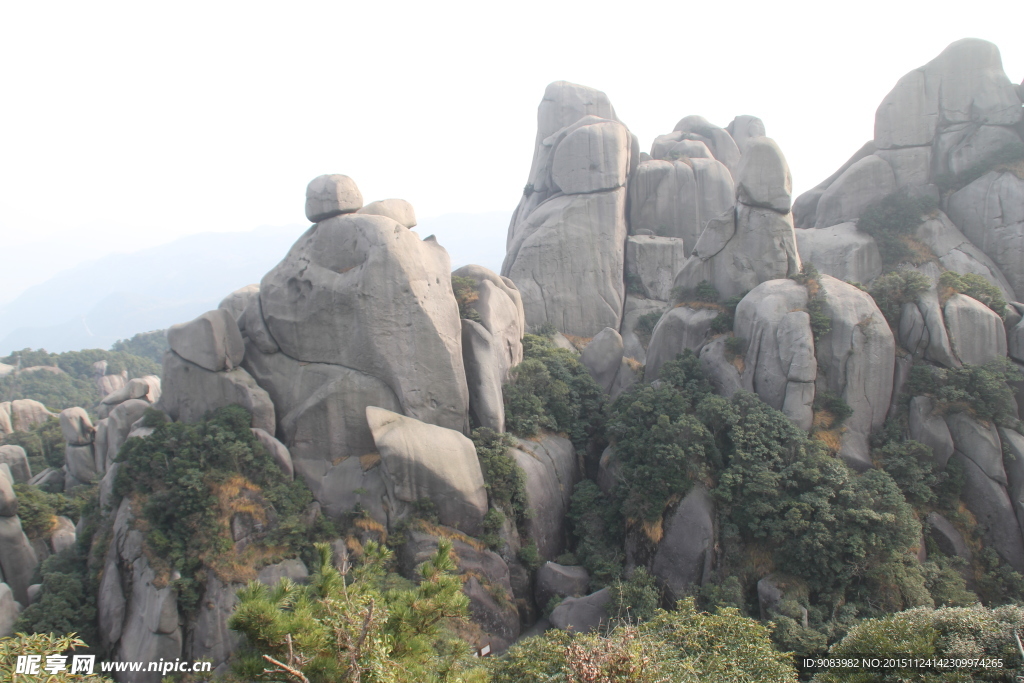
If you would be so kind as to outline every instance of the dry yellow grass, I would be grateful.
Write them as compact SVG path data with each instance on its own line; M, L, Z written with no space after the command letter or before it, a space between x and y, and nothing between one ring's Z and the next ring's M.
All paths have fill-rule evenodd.
M385 543L388 537L387 529L381 524L372 518L366 517L362 517L354 520L354 526L360 530L378 535L378 542Z
M568 334L562 334L578 351L583 351L593 338L594 337L584 337Z
M745 370L745 358L742 356L734 356L729 362L734 366L741 375Z
M415 528L429 534L437 537L444 538L454 541L460 541L472 547L478 551L483 551L487 549L485 544L456 530L432 524L423 520L416 520Z
M838 452L841 446L841 436L838 430L823 430L814 432L813 437L825 445L829 452L834 454Z
M818 410L813 412L813 420L812 424L815 429L829 429L834 424L835 418L834 414L826 410Z
M768 550L758 545L750 545L746 547L745 552L748 558L746 565L753 568L756 575L760 576L764 576L774 571L774 565L772 553Z
M381 458L380 454L376 452L372 452L359 456L360 463L363 471L368 471L380 463Z
M995 166L992 170L999 172L1010 172L1018 178L1024 181L1024 159L1023 159L1010 163L1006 163Z
M936 260L936 256L932 250L925 244L916 238L911 236L902 236L900 239L903 243L911 252L911 261L915 266Z
M642 521L642 530L649 540L656 544L660 543L664 535L663 520L661 517L654 522Z
M644 367L644 364L634 358L630 357L624 357L624 360L629 368L634 372L638 373L642 371Z

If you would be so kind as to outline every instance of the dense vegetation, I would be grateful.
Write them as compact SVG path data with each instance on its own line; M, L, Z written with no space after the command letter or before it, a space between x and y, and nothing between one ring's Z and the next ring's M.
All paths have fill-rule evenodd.
M57 418L51 418L45 422L33 426L29 431L15 431L0 439L0 445L14 445L21 446L26 452L32 473L37 474L47 467L59 468L64 464L66 444Z
M927 198L913 197L905 192L896 192L866 207L857 223L857 228L873 237L878 247L884 267L890 268L901 262L914 260L918 253L913 234L922 221L922 216L934 210L936 206L933 200Z
M162 361L163 354L169 347L166 336L166 330L157 330L149 332L138 333L129 339L119 340L112 345L111 350L117 352L121 352L148 359L159 365Z

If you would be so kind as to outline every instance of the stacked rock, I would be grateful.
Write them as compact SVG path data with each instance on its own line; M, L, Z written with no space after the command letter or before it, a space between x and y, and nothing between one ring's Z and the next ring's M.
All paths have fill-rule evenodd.
M23 607L29 605L30 583L39 561L36 551L23 530L18 514L18 501L13 487L16 480L8 463L0 461L0 638L12 634L14 623Z

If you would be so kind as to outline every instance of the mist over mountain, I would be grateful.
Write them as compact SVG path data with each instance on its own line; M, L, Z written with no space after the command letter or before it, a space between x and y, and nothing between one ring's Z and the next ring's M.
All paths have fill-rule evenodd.
M264 226L248 232L204 233L188 236L169 243L128 254L113 254L75 266L28 290L0 309L0 355L25 348L44 348L52 352L109 347L116 341L140 332L165 328L215 307L227 293L256 282L278 262L308 225L298 223L285 226ZM423 221L416 229L423 237L434 233L451 257L453 267L475 262L499 271L504 252L504 235L511 213L499 211L479 214L449 214Z

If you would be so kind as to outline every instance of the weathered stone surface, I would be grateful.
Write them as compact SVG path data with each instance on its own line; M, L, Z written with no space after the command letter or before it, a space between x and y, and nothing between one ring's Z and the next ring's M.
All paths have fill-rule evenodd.
M305 216L312 222L316 223L338 215L356 211L362 207L363 198L354 181L349 177L338 174L319 176L309 183L306 190Z
M766 135L765 127L763 122L760 118L748 115L741 115L736 117L727 125L726 130L733 138L741 152L745 154L748 141L752 138L761 137Z
M739 370L727 355L725 345L726 337L722 336L711 341L702 348L699 356L701 365L717 394L730 398L737 391L743 388Z
M802 261L812 263L818 271L842 280L868 284L882 273L881 257L874 239L865 233L858 231L854 223L842 223L830 227L815 229L795 229L796 239L800 256Z
M963 294L955 294L948 299L943 308L945 320L953 350L962 363L978 365L1006 356L1007 350L1005 329L999 316L987 306L976 300Z
M629 181L630 227L634 235L643 230L650 230L653 235L683 239L686 256L692 250L709 220L719 215L734 206L736 192L732 176L723 164L713 159L697 159L684 162L655 160L640 164Z
M79 482L90 483L99 477L101 473L97 468L93 445L89 444L84 446L73 446L69 444L65 450L65 466L69 475Z
M244 586L236 583L225 583L219 580L212 571L208 571L203 596L188 636L188 650L193 658L209 660L216 671L225 664L230 656L236 649L241 639L240 634L227 628L227 621L237 606L236 592Z
M46 468L31 478L28 483L38 487L42 490L51 493L62 493L65 489L64 484L65 474L63 469Z
M19 615L19 611L13 593L7 584L0 582L0 638L5 638L11 636L14 632L14 627Z
M792 206L792 175L782 151L772 138L758 137L747 140L744 152L735 170L737 199L746 205L772 209L781 213L789 213Z
M927 348L925 352L925 358L948 367L960 367L960 362L953 353L938 295L938 283L942 270L940 266L934 262L928 262L916 267L917 271L923 274L931 280L930 288L920 295L917 302L917 306L927 332Z
M871 466L868 439L870 434L881 427L885 419L891 398L895 355L895 340L887 323L870 295L829 275L821 275L818 280L824 305L822 310L831 319L831 331L820 338L815 346L815 353L820 371L816 380L818 390L829 390L842 397L853 412L845 423L840 456L853 467L863 469Z
M8 465L15 483L27 483L32 477L31 471L26 452L23 447L14 445L2 445L0 448L0 463L4 463Z
M628 237L626 245L625 274L627 282L632 282L641 288L646 297L658 300L668 300L671 296L675 276L679 271L688 256L684 240L678 238L644 235Z
M237 404L247 409L252 415L251 425L272 433L276 430L274 406L268 395L244 369L237 368L224 372L212 372L182 358L170 350L164 354L163 367L164 389L158 406L176 421L195 422L202 420L209 412L228 405Z
M501 276L479 265L466 265L453 272L453 276L469 278L476 282L477 299L469 303L469 307L480 315L480 324L494 336L496 343L495 356L500 372L501 382L507 381L509 371L523 360L522 339L526 329L525 314L522 297L512 280Z
M498 604L492 595L503 593L510 598L513 594L508 565L500 556L489 550L481 550L459 539L457 532L449 531L459 573L470 577L464 584L464 591L470 599L470 617L491 636L492 647L503 650L511 644L519 634L519 618L515 609L510 603ZM418 580L415 569L437 551L438 537L417 530L408 532L408 540L397 554L401 573L408 578Z
M75 524L68 518L64 516L58 516L55 528L53 529L50 541L54 554L59 553L66 549L73 547L77 539L77 534Z
M9 517L17 515L18 509L17 497L13 488L15 481L9 467L6 463L0 463L0 516Z
M581 353L580 360L597 383L606 393L610 393L611 389L615 382L623 356L623 341L621 336L614 328L605 328L594 336Z
M596 592L581 598L568 597L559 604L549 617L552 627L575 633L584 633L597 630L609 622L609 615L607 611L607 606L611 599L609 588L604 588Z
M1008 452L1008 457L1004 457L1004 466L1008 480L1007 491L1018 521L1018 525L1024 527L1024 474L1024 436L1013 430L1000 427L998 431L1003 448Z
M818 367L809 316L805 310L808 299L806 288L791 280L770 280L753 289L737 306L734 325L735 336L748 340L741 381L744 388L757 394L772 407L785 412L801 429L809 429L813 420L812 406Z
M1015 360L1020 362L1024 362L1024 319L1011 326L1009 325L1010 319L1008 315L1007 324L1007 351L1009 356Z
M702 584L710 578L715 544L715 512L714 503L707 491L700 485L694 485L664 524L664 535L658 546L651 568L652 573L664 587L668 599L674 602L683 598L694 587Z
M670 308L669 302L632 296L627 296L624 308L623 322L620 331L623 338L623 347L624 357L634 359L643 364L646 359L646 343L638 336L636 329L641 317L650 314L662 314Z
M362 207L356 212L361 214L378 215L384 216L390 218L404 227L408 228L412 228L416 226L417 222L413 206L407 200L391 198L391 199L377 200Z
M822 196L829 186L833 183L852 166L862 159L875 153L878 149L873 141L868 141L835 172L830 176L810 190L802 194L794 201L793 210L795 225L802 229L809 229L815 227L818 205Z
M791 214L782 215L770 209L754 208L741 204L735 214L727 213L709 222L697 243L693 255L684 264L673 283L683 291L693 291L699 283L706 280L714 286L724 300L751 290L759 284L769 280L784 278L799 272L801 266Z
M930 512L926 518L926 528L930 533L931 537L936 543L941 551L948 556L955 556L970 560L971 552L969 547L960 533L947 519L937 512Z
M97 426L97 438L94 444L95 469L97 473L102 473L113 463L132 430L132 426L141 418L150 406L148 402L141 399L130 399L114 407L107 418L99 422Z
M271 456L282 472L289 480L294 479L294 469L290 453L285 445L278 440L272 435L263 429L257 428L251 428L253 433Z
M500 352L500 345L483 325L468 319L462 319L462 342L463 358L469 395L469 409L471 424L491 429L497 432L504 431L504 411L501 370L497 357Z
M38 401L30 399L19 399L11 402L10 415L11 413L11 423L14 431L29 431L33 426L44 423L55 415L50 413L43 404Z
M918 227L915 236L933 252L943 267L960 274L972 273L980 275L1002 290L1005 300L1010 301L1015 298L1013 288L997 265L982 251L969 240L964 235L943 212L939 211L931 215Z
M990 166L1004 159L1018 157L1024 152L1024 142L1015 130L1009 127L984 125L965 125L960 130L952 129L940 136L936 143L938 154L936 158L939 173L946 172L959 177L966 176L975 169L986 165Z
M944 469L948 460L954 452L954 444L947 425L942 416L935 413L935 402L931 397L923 396L916 396L909 402L908 421L910 438L923 444L931 449L936 464L939 470Z
M245 350L244 343L235 318L226 309L216 309L201 315L192 321L171 326L167 332L168 342L172 351L182 358L214 373L239 367L243 359Z
M59 416L62 433L66 442L70 445L77 446L84 446L93 442L95 430L87 413L83 408L74 407L63 410Z
M394 508L403 503L414 503L425 497L435 502L440 522L471 535L482 534L483 517L487 510L487 496L482 474L473 443L461 433L426 423L380 408L366 407L366 416L382 463L384 478Z
M699 353L701 348L711 335L711 324L721 311L713 308L693 308L684 305L671 309L663 315L654 329L647 351L645 374L645 381L649 382L658 379L661 366L665 363L673 360L686 349Z
M270 332L263 317L260 297L256 296L249 300L239 324L244 333L247 345L247 349L251 346L255 346L259 351L265 354L277 353L281 349Z
M100 408L109 410L106 414L101 414L102 419L107 417L112 407L131 399L142 399L150 403L156 403L161 395L161 379L153 374L137 378L133 378L121 387L111 392L102 399Z
M699 140L687 138L684 133L676 132L656 137L652 145L650 159L676 161L681 159L714 158L711 152L705 143Z
M23 605L29 604L27 590L39 561L36 553L22 529L21 522L17 516L0 516L0 566L5 582L10 588L16 600Z
M11 408L11 402L7 401L8 402L0 402L0 436L4 436L8 434L12 433L13 429L10 412Z
M586 595L590 577L586 569L581 566L565 566L548 561L537 570L535 592L535 602L542 611L549 604L552 598L578 597Z
M817 205L815 227L821 228L857 220L866 207L896 190L896 182L892 167L878 156L872 155L864 158L854 164L824 191Z
M257 580L268 586L276 586L282 578L287 578L294 582L303 582L309 575L308 570L303 562L298 559L291 559L263 567L257 574Z
M243 324L242 317L245 309L249 302L254 298L258 298L259 290L259 284L251 284L234 291L223 299L218 305L218 309L226 310L235 320L238 325L242 328Z
M583 125L568 132L555 148L552 156L551 177L553 184L567 194L579 194L615 189L625 185L629 163L629 131L619 122L608 120L598 120L588 125Z
M1024 544L1013 506L1004 485L992 479L972 460L958 450L952 458L959 460L964 467L965 481L961 495L962 500L978 521L979 530L986 543L995 549L998 554L1017 571L1024 569Z
M970 460L988 477L1002 486L1007 486L1007 476L1004 469L1001 442L996 427L990 424L983 424L964 413L952 413L945 417L956 451Z
M901 305L897 337L901 346L915 356L920 358L926 352L930 339L929 332L919 308L913 303L906 303Z
M565 517L568 511L573 490L581 477L575 449L569 440L552 434L545 434L538 440L517 440L517 447L508 452L525 474L525 487L532 515L525 523L527 537L535 542L540 556L546 560L552 560L563 552L566 546Z
M732 137L723 129L709 122L704 118L695 114L682 118L676 125L674 131L683 132L691 139L699 140L705 143L716 159L724 164L734 175L741 156L740 151Z
M123 387L127 382L127 372L114 375L104 375L96 378L96 384L102 396L106 396L115 391Z
M905 189L920 188L929 184L931 175L932 159L932 148L928 146L890 149L879 149L874 153L888 163L892 168L897 189Z
M357 214L337 217L321 222L301 236L284 260L262 279L260 298L263 317L271 334L284 353L298 361L341 365L382 380L398 397L404 413L422 421L462 431L468 427L468 396L461 350L461 324L450 282L450 261L446 251L432 239L423 240L387 217Z
M947 211L952 222L999 267L1015 293L1014 300L1024 300L1024 180L1013 173L992 171L986 174L949 197Z

